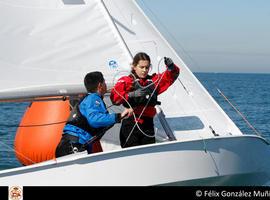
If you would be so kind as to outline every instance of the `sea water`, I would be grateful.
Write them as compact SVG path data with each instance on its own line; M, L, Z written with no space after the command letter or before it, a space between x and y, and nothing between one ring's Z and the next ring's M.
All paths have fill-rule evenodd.
M217 89L219 89L226 97L250 123L254 128L266 138L270 140L270 74L245 74L223 73L195 73L195 75L201 82L218 103L229 116L241 130L244 134L255 134L253 130L246 123L242 118L219 93ZM0 103L0 170L2 169L13 168L21 165L17 160L13 150L13 144L17 128L23 115L25 110L30 103Z
M21 165L16 158L14 151L14 140L16 133L17 128L24 113L29 103L0 103L0 170L3 169L13 168Z
M247 120L262 136L270 140L270 74L244 74L222 73L195 73L196 76L206 88L222 108L229 116L235 123L240 129L243 133L248 134L255 134L254 131L243 119L228 102L218 91L218 88L230 102Z

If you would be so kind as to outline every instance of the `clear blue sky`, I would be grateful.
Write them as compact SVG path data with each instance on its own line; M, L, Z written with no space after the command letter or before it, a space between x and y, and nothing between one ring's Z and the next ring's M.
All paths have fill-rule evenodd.
M195 72L199 71L222 72L270 73L270 0L136 0L148 16L173 46L191 70ZM171 34L166 34L168 29ZM173 42L175 38L178 42Z

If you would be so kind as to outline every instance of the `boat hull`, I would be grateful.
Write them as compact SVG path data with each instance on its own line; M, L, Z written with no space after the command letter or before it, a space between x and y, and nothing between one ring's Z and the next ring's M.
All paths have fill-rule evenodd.
M67 156L58 159L23 167L7 170L0 171L0 185L46 186L133 186L164 185L187 185L191 186L198 185L264 185L270 180L270 162L269 158L270 152L269 144L261 137L244 135L242 136L216 137L202 140L182 141L176 141L135 147L108 152L99 153L88 155L84 153L80 153Z

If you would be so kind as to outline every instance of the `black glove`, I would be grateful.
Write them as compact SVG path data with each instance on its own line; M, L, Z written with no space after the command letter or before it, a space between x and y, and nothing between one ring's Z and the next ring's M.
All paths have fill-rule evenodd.
M148 90L144 90L140 88L136 90L128 93L128 97L130 98L145 97L147 95L149 95L149 91Z
M171 58L165 57L164 58L164 62L168 69L170 71L174 69L174 64Z

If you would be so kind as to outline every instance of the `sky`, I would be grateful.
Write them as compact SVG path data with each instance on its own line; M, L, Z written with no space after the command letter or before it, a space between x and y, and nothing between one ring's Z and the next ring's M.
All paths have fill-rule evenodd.
M263 73L270 73L270 0L136 0L146 14L170 43L190 69L194 72L218 72Z

